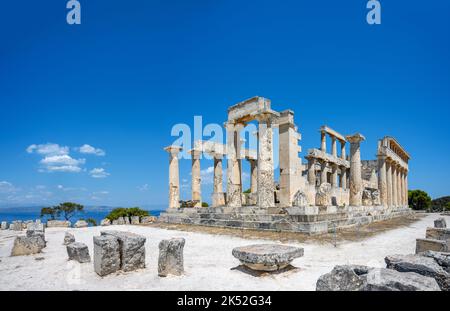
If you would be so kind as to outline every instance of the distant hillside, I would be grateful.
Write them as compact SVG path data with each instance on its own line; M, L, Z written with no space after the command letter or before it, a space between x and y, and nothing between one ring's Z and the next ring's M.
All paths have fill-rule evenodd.
M432 200L432 209L436 211L442 211L450 201L450 196L446 196L444 197L438 198L434 200Z

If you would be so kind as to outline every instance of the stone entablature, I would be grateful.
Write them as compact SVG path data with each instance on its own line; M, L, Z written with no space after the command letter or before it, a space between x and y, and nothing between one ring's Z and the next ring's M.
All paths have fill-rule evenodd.
M322 160L328 163L337 165L341 167L350 168L350 162L339 157L334 156L331 154L329 154L318 149L308 149L308 154L305 158L309 159L310 158L316 158L314 159Z

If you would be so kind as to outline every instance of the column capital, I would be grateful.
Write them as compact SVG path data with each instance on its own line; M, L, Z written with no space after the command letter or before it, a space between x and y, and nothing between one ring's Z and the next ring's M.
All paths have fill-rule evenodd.
M183 148L179 146L173 145L167 147L165 147L164 150L169 153L173 155L176 155L183 150Z
M190 155L191 153L192 158L195 159L199 159L202 153L202 151L197 149L191 149L189 152Z
M352 144L356 144L361 142L365 140L365 138L362 134L358 133L355 134L346 136L346 140L350 142Z

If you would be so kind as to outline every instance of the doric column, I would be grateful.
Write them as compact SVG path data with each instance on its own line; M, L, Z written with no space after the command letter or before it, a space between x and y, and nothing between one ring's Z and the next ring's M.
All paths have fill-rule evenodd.
M322 131L324 132L321 132L321 151L326 152L326 132Z
M273 146L273 136L272 119L271 115L264 114L257 117L259 124L258 136L259 140L258 147L258 180L257 185L258 193L257 197L258 207L263 208L273 207L275 204L274 192L275 188L274 179Z
M336 157L337 157L337 143L336 138L335 136L331 136L332 142L332 155Z
M257 160L255 159L249 159L250 165L250 172L251 176L250 183L250 189L252 194L256 195L257 193L257 182L258 178L257 165Z
M398 200L397 202L398 196L398 194L397 189L398 191L397 184L397 164L394 162L392 162L392 189L393 197L392 195L393 201L393 206L398 206Z
M316 186L316 174L315 169L316 159L311 157L309 158L308 159L308 170L307 174L308 182L310 185Z
M332 166L332 174L331 183L332 187L333 187L337 188L338 186L338 182L337 178L338 176L337 172L338 170L338 166L334 164Z
M341 188L345 190L346 188L347 190L347 168L345 167L341 167L341 181L340 179Z
M405 174L405 189L406 199L406 203L405 205L409 206L409 196L408 189L409 191L408 184L408 172L406 169Z
M339 142L341 143L341 158L345 160L346 160L346 148L345 150L346 142L344 141Z
M320 162L321 166L320 182L320 186L321 185L328 182L327 177L327 169L326 171L327 166L327 162L326 161L322 161Z
M383 155L378 155L378 186L380 193L380 197L381 205L386 206L388 205L387 183L386 162L386 157Z
M179 176L179 172L178 155L182 148L178 146L170 146L163 149L169 153L169 208L180 208L180 193Z
M390 159L386 159L386 174L387 194L387 206L393 206L393 192L392 173L392 161L391 163Z
M202 205L201 188L201 172L200 163L201 151L197 150L191 150L192 162L191 170L192 180L191 184L192 190L192 201L195 201L196 203L194 207L201 207Z
M361 164L360 143L365 140L364 136L358 133L351 136L346 137L347 141L349 141L351 145L350 150L350 179L349 183L350 193L350 205L355 206L362 206L362 195L363 189L361 168Z
M397 205L400 206L402 205L402 193L401 176L401 166L399 165L397 169Z
M214 187L213 185L214 190L212 200L212 205L215 207L220 206L224 206L225 204L225 197L223 191L223 159L222 161L223 156L220 154L213 153L214 159Z
M227 155L228 159L227 174L227 206L232 207L242 207L242 189L240 172L240 168L239 157L240 157L239 150L241 142L240 139L240 132L239 134L240 127L236 124L230 123L226 123L225 125L227 132Z

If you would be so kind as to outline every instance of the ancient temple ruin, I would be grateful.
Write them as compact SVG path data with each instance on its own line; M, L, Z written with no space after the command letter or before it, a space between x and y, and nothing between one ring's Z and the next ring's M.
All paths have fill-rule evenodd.
M361 160L360 145L366 140L362 134L344 135L327 126L320 127L321 147L309 149L305 157L308 162L303 165L299 143L301 136L294 122L294 113L291 109L280 112L271 109L271 100L260 97L254 97L229 108L227 120L224 125L227 132L227 138L225 144L210 141L195 141L193 150L188 150L192 156L192 207L181 207L178 156L181 150L181 146L170 146L164 149L169 153L169 207L160 217L160 221L171 223L181 223L214 226L312 233L321 233L337 228L352 226L391 218L409 213L407 194L408 184L408 163L410 156L394 138L387 136L379 140L377 150L377 160ZM201 178L200 157L206 153L210 155L214 162L214 180L211 207L202 207ZM248 122L258 121L257 140L257 150L244 149L240 133ZM273 128L278 128L279 138L279 181L275 181L273 132ZM242 180L242 160L250 162L250 193L243 193ZM226 174L226 189L223 184L223 164L225 160L227 165ZM327 137L331 138L331 151L327 151ZM345 150L349 144L349 155Z

